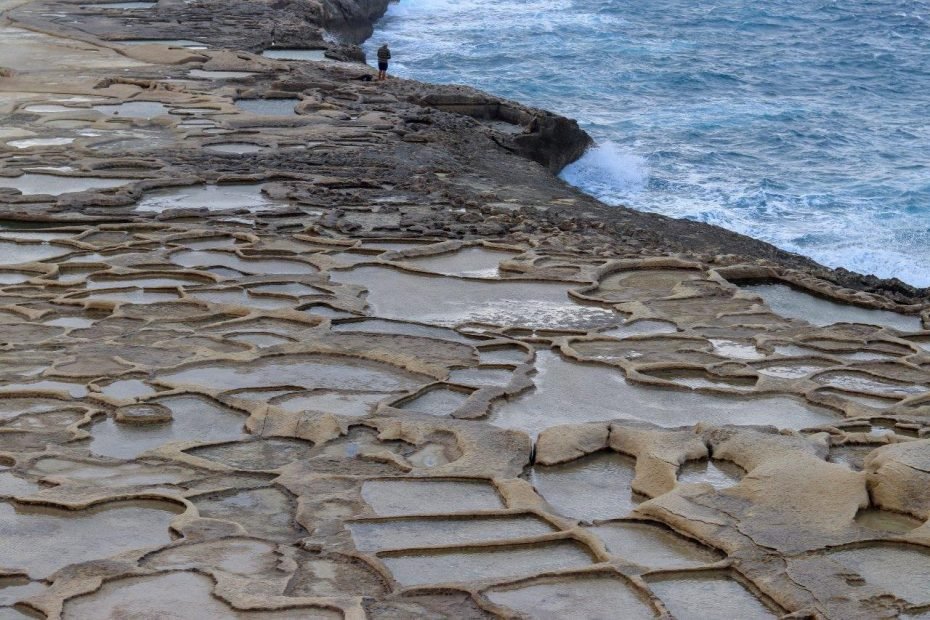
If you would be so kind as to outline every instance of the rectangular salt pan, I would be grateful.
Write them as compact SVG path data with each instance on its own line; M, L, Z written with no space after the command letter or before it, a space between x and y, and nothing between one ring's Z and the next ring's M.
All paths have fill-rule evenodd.
M760 296L775 313L787 318L801 319L819 327L843 322L872 324L907 332L921 331L921 319L916 316L910 316L888 311L865 308L831 301L797 290L785 284L756 284L741 286L743 290Z
M585 567L592 563L591 556L584 548L574 542L560 541L546 544L453 550L437 552L395 554L380 557L397 581L405 586L458 582L468 582L505 579L532 575L543 572Z

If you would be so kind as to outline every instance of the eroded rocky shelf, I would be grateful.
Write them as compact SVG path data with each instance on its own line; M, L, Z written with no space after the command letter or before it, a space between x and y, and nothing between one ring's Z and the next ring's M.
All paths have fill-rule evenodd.
M930 613L930 324L924 290L825 269L757 242L701 225L601 207L551 176L587 139L573 122L465 89L393 81L380 85L358 80L368 69L336 58L295 63L264 57L255 15L242 11L214 32L154 27L184 8L170 4L6 3L0 50L11 71L0 82L3 105L0 252L0 612L2 618L436 618L532 617L627 618L922 617ZM105 44L135 19L137 39L172 39L168 44Z

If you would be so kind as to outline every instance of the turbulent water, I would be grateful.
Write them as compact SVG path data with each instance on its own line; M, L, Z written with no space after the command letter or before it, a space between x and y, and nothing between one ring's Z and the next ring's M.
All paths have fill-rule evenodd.
M599 145L563 173L565 179L606 202L712 223L759 238L827 264L930 286L930 0L810 0L718 0L710 3L685 0L403 0L392 6L368 44L369 58L382 40L390 43L394 57L391 69L397 75L441 83L461 83L577 118Z

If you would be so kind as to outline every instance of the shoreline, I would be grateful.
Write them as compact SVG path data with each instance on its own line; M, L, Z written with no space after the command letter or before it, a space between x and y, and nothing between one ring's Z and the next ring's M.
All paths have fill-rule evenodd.
M896 278L884 279L839 268L826 267L803 255L779 249L769 243L709 224L637 211L626 206L609 206L556 177L553 182L573 188L579 198L570 210L595 214L620 235L660 244L662 236L668 241L666 249L696 254L735 254L751 260L769 261L774 266L790 270L799 270L838 286L884 296L896 303L910 305L930 302L930 288L914 287ZM407 100L430 108L468 115L483 120L502 120L506 123L515 121L525 127L528 118L536 114L555 121L548 134L525 145L513 144L515 136L507 135L495 139L498 145L547 165L554 177L568 164L578 159L593 143L588 135L579 129L576 121L487 94L468 87L432 85L412 81L412 88L398 87ZM307 40L294 38L308 35L306 27L281 30L280 22L291 23L287 20L265 21L267 14L256 8L249 19L266 25L274 23L278 29L278 47L284 47L296 41L314 48L313 37L336 59L361 62L363 56L360 47L326 44L322 30ZM389 5L382 0L364 0L351 4L353 11L323 19L318 28L337 28L344 26L358 30L358 23L365 22L370 30ZM238 32L239 36L249 37L245 49L263 49L268 35ZM174 34L178 38L194 38L199 35L196 27ZM96 27L86 34L94 38L106 37L107 28ZM67 6L63 3L45 2L46 11ZM44 19L25 19L33 27L40 27ZM575 215L557 209L557 218ZM60 30L64 35L70 30L51 27L50 31ZM221 34L215 40L221 43L228 35ZM655 230L663 230L663 235L657 240ZM393 83L408 82L394 77ZM509 110L500 118L500 109ZM519 135L517 142L526 138Z

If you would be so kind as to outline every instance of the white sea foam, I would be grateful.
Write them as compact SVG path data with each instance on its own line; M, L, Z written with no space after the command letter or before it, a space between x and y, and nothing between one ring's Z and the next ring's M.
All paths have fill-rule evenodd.
M562 176L567 182L583 189L608 203L618 204L641 191L645 188L649 178L649 165L645 158L611 141L607 141L588 150L582 158L563 170Z

